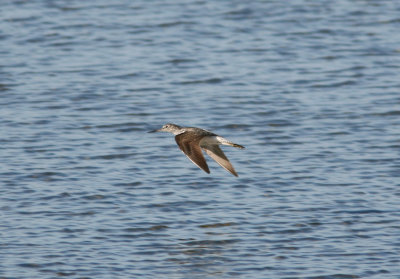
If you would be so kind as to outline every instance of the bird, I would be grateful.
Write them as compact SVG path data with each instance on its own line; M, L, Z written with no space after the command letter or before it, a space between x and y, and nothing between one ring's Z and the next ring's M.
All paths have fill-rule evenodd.
M238 178L238 175L234 168L219 146L220 145L226 145L235 147L240 149L244 149L244 146L234 143L218 135L207 130L195 127L184 127L171 123L167 123L160 128L149 132L149 133L160 132L168 132L174 134L176 142L182 152L197 166L204 171L209 174L210 170L204 157L202 151L203 150L222 167Z

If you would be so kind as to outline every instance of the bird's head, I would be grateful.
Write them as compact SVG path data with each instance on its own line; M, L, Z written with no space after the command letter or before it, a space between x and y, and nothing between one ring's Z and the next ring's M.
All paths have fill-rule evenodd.
M175 134L179 134L177 133L183 128L175 124L169 123L168 123L164 125L163 124L162 128L151 131L148 133L159 132L167 132Z

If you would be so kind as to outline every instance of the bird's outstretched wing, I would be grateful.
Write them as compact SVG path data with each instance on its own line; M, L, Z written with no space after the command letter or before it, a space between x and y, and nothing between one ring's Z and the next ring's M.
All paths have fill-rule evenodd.
M208 173L210 173L210 171L205 159L202 153L202 151L200 147L199 142L201 138L195 139L197 138L188 138L188 136L185 132L174 137L179 147L188 158L196 165L203 170Z
M234 168L228 159L218 145L209 145L205 146L202 146L202 147L208 155L218 163L218 164L231 173L235 176L238 177L238 175L235 170Z

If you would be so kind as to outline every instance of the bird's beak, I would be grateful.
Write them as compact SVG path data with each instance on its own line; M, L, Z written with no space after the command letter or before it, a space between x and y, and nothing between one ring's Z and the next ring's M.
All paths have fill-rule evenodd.
M161 131L159 130L161 129L157 129L155 130L150 131L147 133L153 133Z

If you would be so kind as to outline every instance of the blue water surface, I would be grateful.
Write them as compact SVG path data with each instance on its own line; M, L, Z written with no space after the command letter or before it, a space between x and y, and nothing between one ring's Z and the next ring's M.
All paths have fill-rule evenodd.
M32 1L2 1L0 12L0 278L278 278L337 279L360 278L400 278L400 2L395 0L373 1L196 1L123 1ZM241 150L225 146L224 150L240 176L234 177L208 158L211 174L207 174L191 163L180 151L172 135L146 133L168 122L205 128L247 147Z

